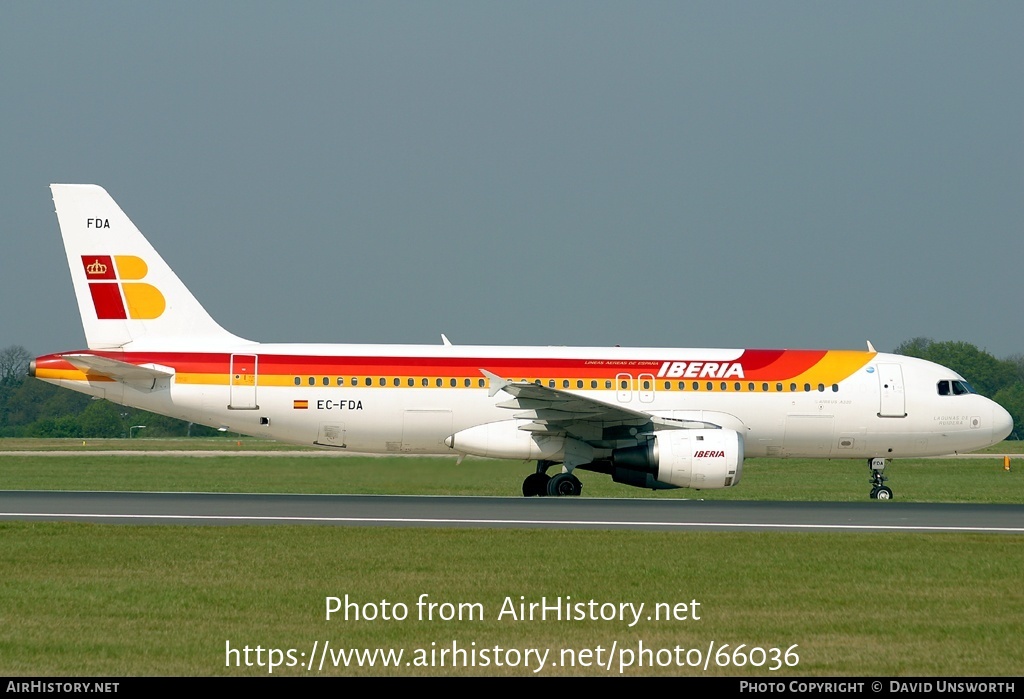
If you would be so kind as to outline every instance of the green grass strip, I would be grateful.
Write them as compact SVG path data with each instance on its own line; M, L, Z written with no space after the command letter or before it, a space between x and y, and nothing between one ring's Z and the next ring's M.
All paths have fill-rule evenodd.
M103 455L45 456L27 453L13 456L0 456L0 489L306 493L520 495L523 478L533 470L532 464L468 458L460 465L454 459L399 457L212 456L164 455ZM606 475L579 471L585 497L700 498L712 500L866 501L870 490L868 467L859 461L826 461L807 459L751 459L745 462L741 484L726 490L696 490L649 491L616 484ZM1024 503L1024 462L1017 459L1006 473L999 457L976 459L936 459L896 460L886 471L897 500L909 502Z
M710 643L797 649L798 665L778 670L711 666L706 674L769 675L886 675L927 676L1024 674L1024 595L1020 584L1022 536L885 534L679 533L304 527L152 527L3 522L0 526L0 620L0 674L61 675L197 675L268 674L267 667L226 667L226 645L287 649L310 653L315 640L339 648L439 649L452 647L548 649L556 660L563 649L630 648L707 648ZM640 604L700 602L699 620L642 621L632 628L620 621L496 618L507 596L517 603L522 595L528 602L570 596L572 600ZM325 597L346 595L362 604L405 603L411 612L405 621L325 619ZM524 667L336 668L328 666L322 674L357 675L530 675ZM483 619L416 620L416 602L423 593L430 602L479 604ZM703 675L703 668L667 667L625 668L623 675ZM619 675L617 661L611 672L594 667L546 667L542 674ZM274 674L310 674L301 668L279 667Z

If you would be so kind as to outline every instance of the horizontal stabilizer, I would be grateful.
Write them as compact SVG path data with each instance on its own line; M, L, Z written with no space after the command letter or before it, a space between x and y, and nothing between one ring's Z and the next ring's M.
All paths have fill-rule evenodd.
M165 379L173 376L173 371L158 369L153 367L136 365L100 356L85 354L66 354L61 357L88 375L100 375L119 381L132 381Z

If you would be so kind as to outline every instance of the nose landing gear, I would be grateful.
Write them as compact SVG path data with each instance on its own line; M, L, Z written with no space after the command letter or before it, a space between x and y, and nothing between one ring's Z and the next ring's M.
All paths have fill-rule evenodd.
M889 500L893 499L893 491L883 483L889 479L883 474L886 464L885 458L873 458L868 460L869 468L872 474L871 479L872 488L870 492L870 499Z

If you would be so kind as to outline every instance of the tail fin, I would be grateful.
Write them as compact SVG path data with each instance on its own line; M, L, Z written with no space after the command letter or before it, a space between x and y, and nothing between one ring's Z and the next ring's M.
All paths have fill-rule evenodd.
M156 340L164 344L178 340L195 340L201 338L210 343L226 345L247 342L228 332L215 322L104 189L95 185L53 184L51 189L89 349L116 349L141 340Z

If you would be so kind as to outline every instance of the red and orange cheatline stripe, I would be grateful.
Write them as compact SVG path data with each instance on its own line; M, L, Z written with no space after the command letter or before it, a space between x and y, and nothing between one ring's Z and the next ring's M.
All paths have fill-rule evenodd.
M360 387L368 387L364 379L372 378L371 387L395 387L394 379L399 379L399 387L408 388L408 379L414 379L415 387L422 388L422 379L428 379L428 388L437 387L436 379L443 378L442 387L451 388L451 379L456 379L456 386L478 388L481 368L512 380L554 382L556 388L577 389L577 381L583 380L583 389L592 390L592 381L598 381L596 389L616 388L614 381L621 373L633 376L632 389L639 389L639 374L656 375L665 362L654 360L590 360L551 358L528 359L514 358L322 356L287 355L258 355L258 382L260 386L323 387L324 376L334 388L339 377L350 387L352 378L358 378ZM803 390L803 384L828 386L839 383L867 364L876 354L868 352L833 350L747 350L730 362L705 362L701 364L736 365L742 366L742 376L731 373L723 383L715 375L681 378L687 385L696 379L704 389L705 382L712 381L714 390L725 384L726 390L749 391L749 384L769 383L774 392L777 383L783 383L782 390ZM89 353L139 365L152 363L174 368L176 384L226 385L230 383L231 354L225 353L97 352ZM36 360L36 377L80 381L87 380L85 374L57 355L49 355ZM654 388L664 388L663 378L659 378ZM679 382L672 378L670 386L675 387Z

